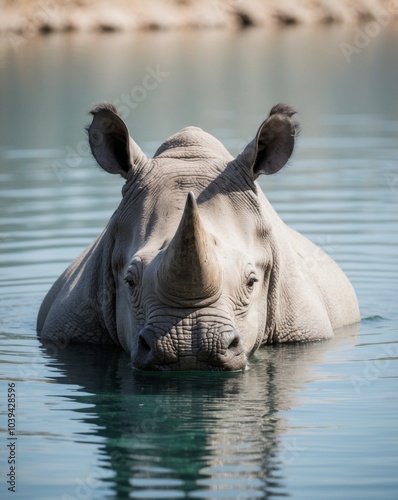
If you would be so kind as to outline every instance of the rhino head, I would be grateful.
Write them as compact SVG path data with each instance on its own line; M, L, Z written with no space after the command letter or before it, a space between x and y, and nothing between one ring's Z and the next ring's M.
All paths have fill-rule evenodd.
M115 337L131 353L133 366L143 369L205 369L236 370L245 368L248 356L264 340L270 267L272 256L268 241L272 222L264 217L255 182L258 175L275 173L287 162L293 150L297 128L291 117L295 113L290 107L282 105L275 106L253 140L235 160L216 139L198 128L191 127L184 129L163 144L152 159L147 159L131 137L124 122L111 105L100 105L92 111L93 121L88 131L92 152L100 166L109 172L121 174L127 181L123 189L123 200L107 228L113 242L112 261L112 278L115 283Z
M121 202L102 234L58 279L45 298L39 312L37 329L41 338L58 342L115 343L130 353L134 368L153 370L195 369L212 370L238 370L246 368L249 355L262 343L317 340L332 337L333 329L359 321L358 303L351 284L336 263L308 240L285 225L270 205L256 182L260 174L273 174L285 165L293 152L298 125L293 121L294 110L286 105L275 105L254 138L234 159L217 139L198 128L188 127L166 140L149 160L131 138L126 125L112 105L102 104L92 110L93 120L87 131L92 152L99 165L108 172L121 175L125 179Z

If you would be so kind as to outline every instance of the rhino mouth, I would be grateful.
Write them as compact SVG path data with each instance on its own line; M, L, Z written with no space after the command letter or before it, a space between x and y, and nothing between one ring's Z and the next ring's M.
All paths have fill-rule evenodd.
M164 334L150 327L145 327L139 334L136 348L132 355L132 364L134 368L142 370L162 371L191 370L222 371L238 371L245 370L247 366L247 357L244 351L239 332L234 329L222 327L209 328L205 333L194 330L190 335L176 335L175 329Z

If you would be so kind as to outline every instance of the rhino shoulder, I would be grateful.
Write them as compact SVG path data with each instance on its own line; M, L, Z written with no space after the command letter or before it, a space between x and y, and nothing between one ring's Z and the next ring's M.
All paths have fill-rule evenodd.
M89 270L95 268L99 253L95 251L99 238L87 248L64 272L53 285L47 294L40 308L37 320L37 328L38 336L44 341L50 341L60 347L65 346L69 343L91 343L95 344L114 343L107 327L103 314L103 305L104 295L97 279L98 274Z

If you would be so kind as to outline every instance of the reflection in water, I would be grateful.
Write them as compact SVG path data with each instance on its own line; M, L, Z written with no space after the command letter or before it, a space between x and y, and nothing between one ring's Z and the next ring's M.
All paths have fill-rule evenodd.
M84 395L74 394L72 400L85 406L82 410L83 421L95 425L95 432L103 439L102 467L107 473L98 471L98 478L110 484L119 498L129 495L134 498L177 498L188 493L190 497L205 498L221 497L264 498L284 492L283 466L296 458L299 450L281 447L281 438L285 429L285 424L279 413L298 405L295 391L314 378L312 367L322 361L324 353L340 349L349 338L354 339L359 326L344 328L335 339L327 342L262 348L252 360L250 370L244 373L203 372L151 373L131 370L128 356L119 350L73 346L59 352L56 359L49 363L49 368L56 368L63 373L63 378L57 379L64 384L79 385Z

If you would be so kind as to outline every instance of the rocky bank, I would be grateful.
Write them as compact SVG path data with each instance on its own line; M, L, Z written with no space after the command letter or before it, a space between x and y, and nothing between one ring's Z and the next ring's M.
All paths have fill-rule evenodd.
M355 24L373 21L386 24L398 18L398 0L0 0L0 32L5 33L15 33L31 35L37 32L47 33L54 31L125 31L154 29L223 28L272 27L277 25L348 23Z

